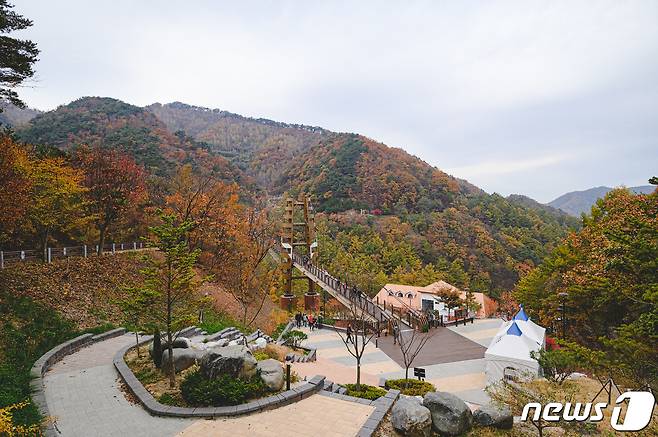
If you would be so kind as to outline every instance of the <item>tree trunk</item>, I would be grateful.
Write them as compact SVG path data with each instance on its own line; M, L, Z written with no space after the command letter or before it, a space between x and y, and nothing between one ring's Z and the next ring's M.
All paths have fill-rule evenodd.
M135 334L136 342L136 349L138 358L142 358L141 357L139 346L139 338L137 330L136 330Z
M47 245L49 237L49 232L45 230L45 233L41 241L41 245L43 257L43 262L46 263L48 262Z
M162 354L161 339L161 334L159 329L155 329L153 336L153 360L156 368L160 369L161 367Z
M102 255L103 253L103 247L105 242L106 236L106 232L107 228L104 224L100 224L102 225L99 225L99 240L98 255Z
M405 367L405 380L408 380L409 379L408 376L409 367L407 367L409 366ZM405 388L407 384L407 381L405 381Z
M169 325L167 329L168 345L167 345L169 356L169 365L167 371L169 374L169 385L172 390L175 386L175 370L173 356L173 340L171 330Z
M357 371L356 390L359 391L360 391L360 375L361 377L360 370L361 372L360 365L360 359L357 359Z

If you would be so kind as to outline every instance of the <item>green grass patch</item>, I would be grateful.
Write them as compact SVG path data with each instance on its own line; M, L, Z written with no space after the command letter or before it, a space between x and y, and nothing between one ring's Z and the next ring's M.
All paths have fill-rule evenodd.
M27 400L30 396L30 377L29 373L34 361L53 347L80 334L72 323L62 318L57 312L26 297L18 297L4 291L0 291L0 347L2 351L0 355L0 408ZM31 401L26 407L14 412L13 421L16 425L30 426L40 423L41 416L36 406Z
M72 322L65 319L51 308L26 297L17 296L0 289L0 408L30 399L30 370L35 361L43 354L57 345L85 333L97 334L116 328L111 324L105 324L79 332ZM13 424L28 427L39 424L42 418L35 404L30 401L26 407L13 412Z
M349 396L371 400L375 400L382 396L386 395L387 391L382 388L368 385L364 384L360 384L359 390L356 389L356 384L347 384L343 386L347 389L347 395Z
M150 384L155 382L160 379L160 375L158 371L154 369L147 368L143 368L134 373L136 378L143 384Z
M414 379L397 379L393 380L387 380L384 386L388 389L398 389L402 394L410 396L424 396L427 392L437 391L434 385L426 381L421 381Z
M229 327L235 327L243 333L247 333L247 328L229 315L225 313L212 310L208 310L204 312L204 322L198 325L198 327L209 334L213 334Z

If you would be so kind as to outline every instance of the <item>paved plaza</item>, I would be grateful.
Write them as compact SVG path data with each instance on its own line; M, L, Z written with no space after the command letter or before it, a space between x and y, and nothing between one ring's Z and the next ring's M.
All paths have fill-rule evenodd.
M183 437L213 435L254 436L288 435L293 436L348 436L355 435L371 413L374 407L319 395L315 395L296 403L273 410L242 417L211 420L156 417L148 414L141 406L129 402L119 388L118 375L111 362L117 351L135 341L131 334L121 336L103 341L82 349L58 362L44 376L45 396L57 429L64 436L104 437L149 436L179 436ZM503 321L490 319L476 321L471 325L443 328L428 347L422 366L426 369L427 377L439 390L451 392L473 405L480 405L489 401L483 390L485 382L483 352ZM311 331L303 329L310 336L306 343L318 350L316 363L293 363L293 370L303 377L310 377L320 374L337 383L354 383L356 377L355 360L347 351L337 333L329 329ZM391 347L376 347L374 342L367 346L362 361L362 382L377 386L383 378L404 378L404 368L384 351L393 354ZM379 338L377 346L386 345L390 338ZM438 363L426 362L434 356ZM451 362L446 357L451 357L456 360Z
M482 319L468 325L448 328L439 328L442 332L438 333L426 347L425 361L421 364L413 363L426 369L427 381L432 382L439 390L453 393L472 405L482 405L488 403L489 399L483 389L486 383L485 373L484 352L503 321L499 319ZM331 329L311 330L303 328L309 337L305 345L317 348L317 361L310 363L295 363L292 368L302 376L324 375L330 380L342 384L355 382L356 374L355 368L356 360L349 353L337 333ZM404 377L404 368L397 362L393 353L389 356L385 351L394 351L391 337L380 337L377 342L377 346L390 343L389 347L376 347L374 341L367 346L362 360L361 373L362 382L372 385L378 385L382 379L395 379ZM438 360L434 365L429 359L433 356ZM449 357L455 360L449 363Z
M172 418L151 416L140 405L129 402L119 388L118 375L112 363L115 352L135 341L132 335L127 334L97 343L82 349L58 362L44 375L45 397L57 430L65 437L119 437L138 436L143 437L220 435L243 436L269 436L276 435L299 436L317 435L340 436L354 436L371 413L374 407L318 395L314 395L297 403L269 411L242 417L215 420Z

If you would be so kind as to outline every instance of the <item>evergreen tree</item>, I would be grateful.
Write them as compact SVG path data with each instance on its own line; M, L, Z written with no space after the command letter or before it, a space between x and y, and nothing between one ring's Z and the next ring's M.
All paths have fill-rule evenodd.
M0 0L0 46L0 100L7 101L19 107L25 107L24 103L19 97L15 89L34 75L33 65L37 60L38 50L35 42L7 37L10 32L26 29L33 25L32 21L18 14L12 10L13 6L6 0Z

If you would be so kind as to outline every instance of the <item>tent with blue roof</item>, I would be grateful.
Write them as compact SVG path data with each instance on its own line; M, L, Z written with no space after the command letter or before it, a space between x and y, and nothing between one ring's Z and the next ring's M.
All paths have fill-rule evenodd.
M502 325L485 353L485 370L488 384L493 384L505 378L513 378L519 380L536 378L539 374L539 363L530 355L534 351L538 351L544 346L545 338L545 329L531 321L521 306L515 317Z
M515 329L520 330L523 336L527 337L542 347L545 347L545 328L538 325L531 320L524 311L523 306L520 306L519 310L512 320L505 322L500 328L492 340L491 345L493 345L499 341L503 336L507 335L507 332L513 324L517 327Z
M525 321L529 320L529 318L526 314L524 310L523 305L520 305L520 309L519 310L513 318L513 320L521 320Z

